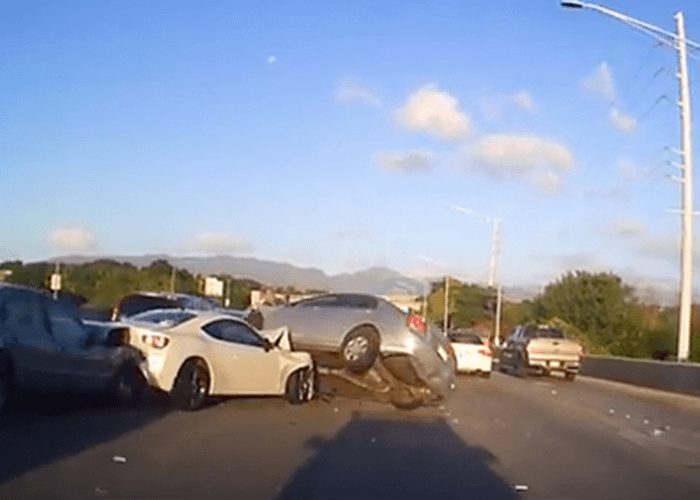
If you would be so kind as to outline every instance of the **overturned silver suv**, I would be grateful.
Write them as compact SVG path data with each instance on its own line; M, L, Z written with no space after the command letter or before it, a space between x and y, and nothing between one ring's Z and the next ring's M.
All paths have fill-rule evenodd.
M454 386L454 355L447 336L432 328L428 328L418 316L406 314L385 299L366 294L339 293L322 295L266 312L264 320L266 328L288 327L291 335L292 349L311 352L321 372L370 391L373 395L389 401L398 407L414 407L445 399L450 395Z

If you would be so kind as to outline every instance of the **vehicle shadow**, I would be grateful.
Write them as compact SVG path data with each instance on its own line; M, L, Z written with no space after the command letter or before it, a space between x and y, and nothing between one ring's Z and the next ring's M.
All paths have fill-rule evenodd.
M279 499L349 499L396 498L409 499L458 498L499 499L518 498L510 486L491 469L489 464L497 460L487 449L466 445L441 417L426 417L403 413L394 418L384 415L375 417L357 415L329 441L317 436L308 441L306 446L315 451L314 455L297 471L280 492Z
M123 434L145 426L167 414L171 409L155 396L146 401L138 408L123 408L104 398L76 397L44 397L32 396L15 400L10 408L0 416L0 484L36 469L113 439Z

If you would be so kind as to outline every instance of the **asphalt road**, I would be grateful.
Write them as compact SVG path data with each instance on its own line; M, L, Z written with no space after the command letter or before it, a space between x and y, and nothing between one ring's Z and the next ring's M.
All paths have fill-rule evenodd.
M280 399L231 399L196 413L180 413L160 403L138 410L121 410L88 402L50 403L26 402L0 419L0 499L27 498L211 498L246 499L269 498L359 499L380 498L652 498L657 499L700 498L700 398L675 396L582 378L572 383L559 379L537 378L520 379L497 373L489 380L461 376L454 397L443 407L405 412L386 405L342 397L293 408ZM124 457L125 463L116 462L114 457Z

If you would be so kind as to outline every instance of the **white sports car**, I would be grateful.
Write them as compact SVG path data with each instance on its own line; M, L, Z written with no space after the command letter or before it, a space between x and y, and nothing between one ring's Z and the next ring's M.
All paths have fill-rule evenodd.
M315 394L315 369L311 356L304 352L290 352L287 328L282 328L269 332L266 338L244 321L215 311L199 311L162 309L148 311L134 316L125 321L130 331L130 344L141 350L147 359L148 377L151 385L170 394L172 400L181 409L194 410L202 406L209 395L285 395L292 404L298 404L312 399Z

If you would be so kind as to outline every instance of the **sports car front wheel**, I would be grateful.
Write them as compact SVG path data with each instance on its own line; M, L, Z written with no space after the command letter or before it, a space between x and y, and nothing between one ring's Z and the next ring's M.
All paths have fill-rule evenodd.
M296 405L301 404L310 400L314 397L316 386L316 374L314 368L306 368L298 370L290 375L287 380L286 391L286 397L289 403Z

